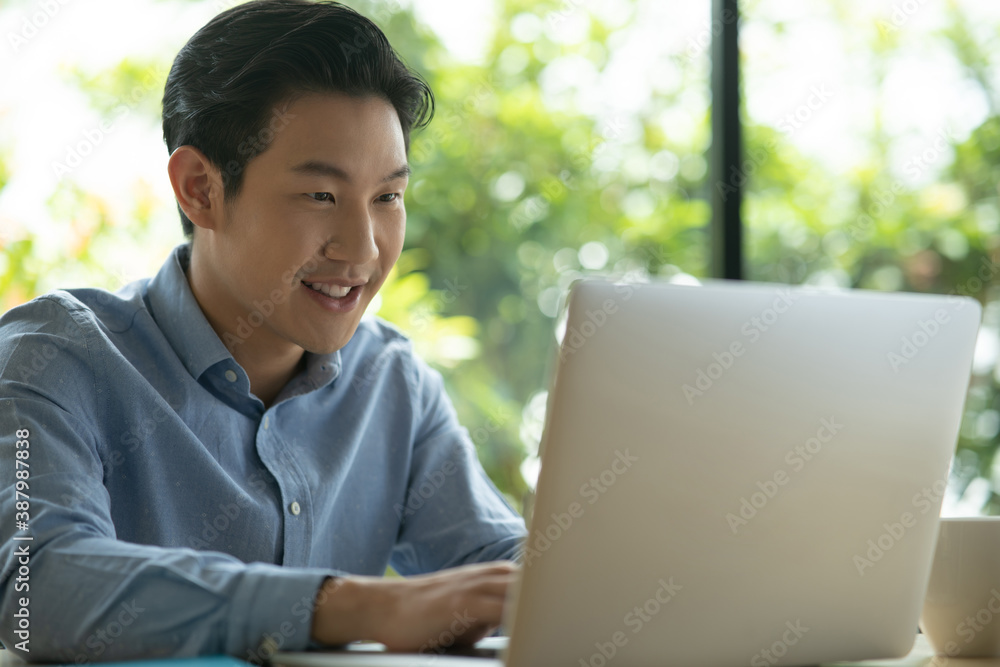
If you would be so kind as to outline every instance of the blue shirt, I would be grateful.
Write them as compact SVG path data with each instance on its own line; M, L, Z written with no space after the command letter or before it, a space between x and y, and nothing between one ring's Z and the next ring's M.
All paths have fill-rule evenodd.
M347 346L330 355L305 354L304 366L267 408L250 391L249 380L201 312L186 278L191 246L181 244L154 278L135 281L113 294L99 289L58 290L11 310L0 319L0 639L28 660L82 661L229 652L245 659L261 658L261 646L295 651L308 646L313 602L324 577L341 574L383 575L388 564L404 576L473 562L518 558L525 525L484 473L466 429L460 426L439 375L416 356L407 338L379 319L365 317Z

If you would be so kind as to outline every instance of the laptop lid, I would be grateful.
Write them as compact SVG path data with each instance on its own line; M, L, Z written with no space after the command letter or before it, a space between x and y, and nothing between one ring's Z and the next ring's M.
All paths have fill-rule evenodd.
M966 297L814 289L721 281L699 286L582 281L573 288L547 413L536 498L521 578L507 605L509 640L506 667L683 664L689 667L748 664L760 667L901 656L911 648L929 575L941 502L960 423L982 308Z

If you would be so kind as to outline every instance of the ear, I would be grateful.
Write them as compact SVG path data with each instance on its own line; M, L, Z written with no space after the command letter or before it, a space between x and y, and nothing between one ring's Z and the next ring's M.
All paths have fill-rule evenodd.
M194 146L184 145L174 150L169 159L167 169L170 180L178 205L194 225L207 229L216 229L223 221L223 209L224 197L221 173L201 151Z

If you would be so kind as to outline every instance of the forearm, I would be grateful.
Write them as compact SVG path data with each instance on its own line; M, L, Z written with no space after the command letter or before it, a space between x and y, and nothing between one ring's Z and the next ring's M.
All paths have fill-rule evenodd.
M31 550L29 590L16 591L13 576L1 581L0 618L4 619L0 637L9 648L15 646L12 619L22 597L30 598L30 654L17 653L28 659L71 662L227 653L251 661L265 636L288 650L306 647L312 612L311 602L318 584L330 571L301 570L257 563L248 565L222 553L163 548L132 544L103 537L75 537L67 535Z

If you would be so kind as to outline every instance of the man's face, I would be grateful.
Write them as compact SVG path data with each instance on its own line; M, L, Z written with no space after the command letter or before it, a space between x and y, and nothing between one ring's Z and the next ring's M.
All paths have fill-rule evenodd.
M293 344L320 355L342 348L354 334L361 317L401 252L405 228L404 194L408 172L403 135L396 112L389 102L377 97L354 98L338 94L308 94L291 104L269 124L275 135L266 150L247 164L239 197L225 207L224 223L212 231L197 230L196 246L203 244L213 281L210 297L213 323L243 339L248 327L238 328L238 318L243 317L257 342L268 346Z

